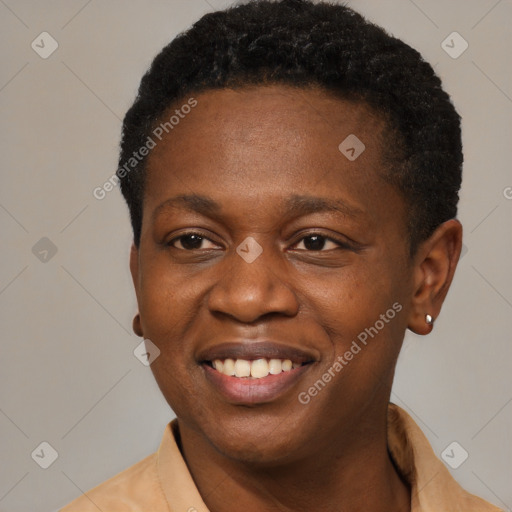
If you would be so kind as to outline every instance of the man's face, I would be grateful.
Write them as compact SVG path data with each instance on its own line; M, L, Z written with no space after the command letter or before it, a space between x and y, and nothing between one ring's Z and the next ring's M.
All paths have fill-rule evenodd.
M148 158L141 242L132 264L143 334L162 351L151 366L156 380L183 427L203 437L220 452L235 459L265 462L291 460L319 448L320 443L340 442L358 426L371 424L386 408L394 369L407 323L407 311L412 287L404 202L396 190L380 178L383 121L366 106L337 99L319 90L273 86L203 92L195 97L198 105L154 148Z

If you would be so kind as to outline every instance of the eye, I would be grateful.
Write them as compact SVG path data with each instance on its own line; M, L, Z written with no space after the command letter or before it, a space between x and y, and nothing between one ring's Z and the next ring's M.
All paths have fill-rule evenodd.
M189 251L194 250L207 249L211 249L217 247L212 241L205 237L201 234L196 232L189 232L181 235L175 238L168 242L167 246L168 245L177 249L185 250ZM210 243L210 247L205 247L204 244L209 245Z
M339 248L349 248L348 244L332 239L320 234L312 233L302 238L295 246L301 250L314 251L322 251L331 250ZM302 243L303 248L299 247Z

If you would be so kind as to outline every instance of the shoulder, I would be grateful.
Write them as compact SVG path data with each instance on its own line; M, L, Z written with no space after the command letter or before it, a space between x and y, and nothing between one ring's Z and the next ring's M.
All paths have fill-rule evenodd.
M401 474L411 487L412 503L413 512L429 511L444 512L462 511L467 512L503 512L501 509L466 491L458 484L446 467L436 455L425 435L407 412L391 402L388 408L388 448L393 460Z
M163 510L167 511L166 501L159 480L157 470L157 454L154 453L132 466L87 492L60 510L60 512L96 512L100 510L111 512L146 512L150 509L154 511Z

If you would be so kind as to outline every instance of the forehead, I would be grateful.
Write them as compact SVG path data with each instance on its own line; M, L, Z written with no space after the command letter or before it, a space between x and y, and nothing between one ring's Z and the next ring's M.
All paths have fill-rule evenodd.
M221 205L243 201L245 205L261 209L262 201L278 204L294 196L313 195L342 200L356 209L368 211L375 221L381 214L378 209L384 195L394 192L380 177L382 170L382 150L386 127L384 120L366 104L342 99L317 88L304 89L278 85L229 89L211 90L193 96L197 105L162 136L148 157L144 206L153 211L171 196L182 194L194 194L215 197ZM167 121L190 98L185 98L168 109L161 122Z
M309 88L303 89L280 85L268 86L255 86L234 90L230 89L210 90L195 96L196 105L194 109L178 116L181 104L187 103L187 97L170 107L160 120L160 135L147 160L147 169L150 178L163 173L159 171L177 172L185 166L191 169L200 168L207 161L222 165L226 172L231 165L236 173L248 173L251 168L261 171L263 167L272 167L272 161L276 162L275 173L280 174L305 167L312 167L316 169L338 167L348 170L357 170L360 177L367 176L371 180L375 176L367 171L378 171L381 166L381 152L386 125L380 116L365 104L338 98L319 88Z
M222 139L226 142L246 142L250 139L263 138L264 133L268 135L266 143L273 146L279 143L276 137L288 136L290 148L298 146L304 137L316 135L327 143L332 142L327 132L332 132L335 142L350 128L362 139L370 140L380 136L385 132L386 125L381 115L364 102L343 98L318 87L301 88L282 85L251 86L235 89L208 90L196 96L197 105L179 124L163 135L163 141L179 144L182 137L189 136L198 129L205 135ZM178 112L187 99L185 98L168 109L167 113L163 115L161 121L165 122Z

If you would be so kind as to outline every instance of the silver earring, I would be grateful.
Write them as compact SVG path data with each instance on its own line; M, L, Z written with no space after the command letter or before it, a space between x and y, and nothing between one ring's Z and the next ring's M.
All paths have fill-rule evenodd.
M427 325L432 326L434 321L432 316L430 314L426 314L425 316L425 320L427 324Z

